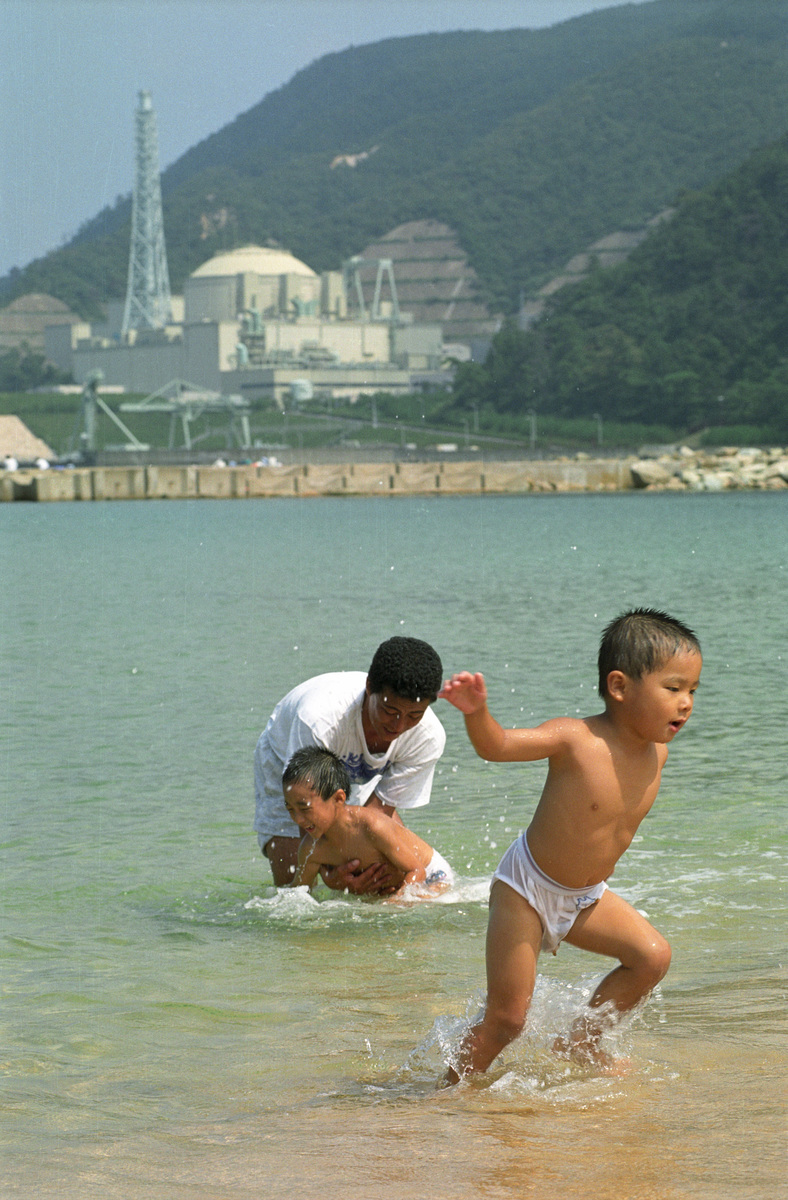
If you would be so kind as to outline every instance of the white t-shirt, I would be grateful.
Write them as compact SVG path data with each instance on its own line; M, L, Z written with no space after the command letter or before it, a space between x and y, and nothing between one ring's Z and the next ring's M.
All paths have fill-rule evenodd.
M278 703L257 743L254 759L256 808L254 825L262 847L273 836L301 837L300 829L290 820L283 801L282 776L285 765L296 750L307 745L318 745L333 751L346 765L352 781L349 803L364 804L374 791L382 802L401 809L421 807L429 802L435 766L445 747L445 731L430 707L418 724L395 739L383 754L374 754L368 749L362 726L362 709L367 675L363 672L336 672L315 677L298 685Z

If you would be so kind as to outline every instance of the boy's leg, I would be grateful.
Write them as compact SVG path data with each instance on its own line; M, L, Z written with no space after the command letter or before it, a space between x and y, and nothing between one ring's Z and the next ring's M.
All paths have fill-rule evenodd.
M599 954L618 959L620 964L601 981L589 1002L592 1009L611 1004L618 1014L630 1011L646 998L667 972L671 957L670 946L658 931L628 903L609 889L594 905L580 914L565 940L578 947ZM596 1020L588 1014L576 1022L565 1050L596 1059L598 1043L606 1025L605 1017Z
M461 1044L457 1069L450 1068L446 1077L446 1083L454 1083L469 1075L485 1071L501 1051L522 1032L534 988L537 961L542 939L542 926L539 916L522 896L500 880L495 880L491 890L486 952L488 993L485 1013L480 1023L469 1030Z

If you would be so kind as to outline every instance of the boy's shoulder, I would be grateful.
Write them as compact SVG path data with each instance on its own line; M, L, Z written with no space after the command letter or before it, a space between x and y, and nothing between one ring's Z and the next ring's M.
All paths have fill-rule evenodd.
M582 717L573 717L563 716L548 719L539 727L559 740L564 740L568 743L575 743L604 735L603 726L596 724L605 715L600 713L600 716Z
M383 810L374 806L349 806L345 811L357 829L376 830L391 819Z
M599 749L600 743L609 744L615 735L613 728L604 711L593 716L575 717L558 717L545 722L541 728L547 733L552 740L558 753L563 752L572 755L592 752L595 747Z
M376 827L377 819L386 815L376 808L353 804L344 804L338 807L333 823L328 831L329 839L333 841L343 836L351 836L361 834Z
M586 725L588 732L589 744L602 742L610 748L616 748L626 756L634 753L638 758L645 748L656 753L661 768L668 756L668 747L661 742L641 743L633 747L626 730L606 710L596 716L587 718L582 723Z
M376 844L380 843L381 838L385 841L390 838L394 825L391 817L381 809L373 806L348 806L345 811L345 820L344 831L347 835L369 839Z

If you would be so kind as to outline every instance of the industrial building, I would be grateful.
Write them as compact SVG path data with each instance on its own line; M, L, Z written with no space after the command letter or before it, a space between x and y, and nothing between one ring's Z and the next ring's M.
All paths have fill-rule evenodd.
M49 326L45 332L46 356L81 383L99 369L108 385L123 385L128 392L152 393L177 378L223 394L238 394L248 400L269 398L281 405L292 395L307 397L317 391L350 398L369 391L403 392L442 376L442 332L440 324L418 324L399 311L393 274L383 260L372 308L365 303L357 282L362 260L351 260L342 271L317 273L286 250L251 245L221 253L201 265L185 282L183 298L172 297L172 321L159 329L122 329L122 303L109 304L107 322L101 326L73 325Z
M448 225L433 219L421 219L398 226L364 249L361 258L367 265L361 267L360 274L365 294L371 295L375 279L374 264L382 259L392 260L400 306L411 312L416 323L441 323L446 356L462 361L472 358L483 361L493 336L501 329L502 317L492 312L482 298L480 282L454 231Z
M45 330L48 325L63 324L67 325L78 324L81 319L61 301L49 295L40 293L29 293L19 297L0 310L0 354L14 349L24 353L45 353Z
M391 257L355 257L336 270L318 273L285 249L250 245L219 253L199 266L185 282L183 297L171 296L164 235L156 122L150 92L141 90L135 116L136 161L126 302L109 304L104 326L51 324L45 331L46 356L86 387L97 404L97 381L141 394L174 392L163 401L175 411L185 388L232 399L236 406L266 398L284 408L289 400L307 399L317 393L353 399L364 392L406 392L426 383L444 382L442 328L438 323L414 323L412 314L400 311ZM375 271L372 303L365 294L363 272Z

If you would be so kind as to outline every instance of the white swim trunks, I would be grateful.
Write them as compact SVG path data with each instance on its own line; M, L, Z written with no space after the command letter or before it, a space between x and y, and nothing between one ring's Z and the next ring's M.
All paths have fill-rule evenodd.
M425 885L443 883L450 886L454 883L454 873L451 867L439 852L434 850L432 859L426 869Z
M493 875L493 880L498 879L507 884L527 900L540 917L543 929L542 949L555 954L560 943L571 929L580 912L594 904L608 888L605 881L591 887L578 890L568 888L558 883L541 871L531 856L525 832L507 850Z

